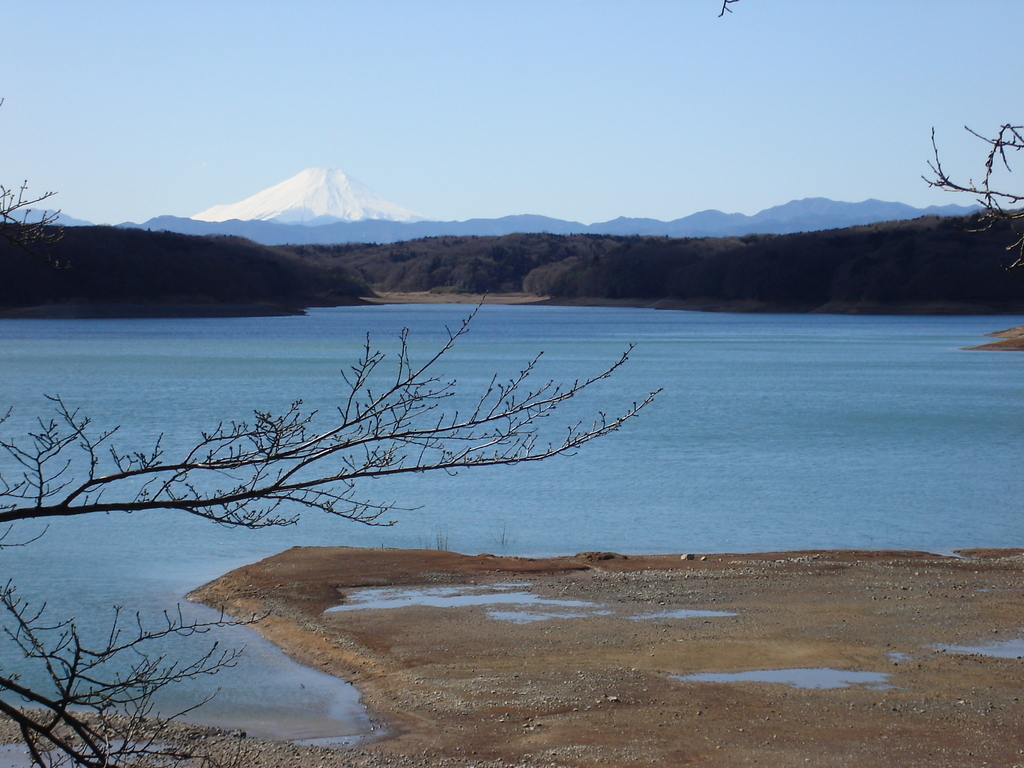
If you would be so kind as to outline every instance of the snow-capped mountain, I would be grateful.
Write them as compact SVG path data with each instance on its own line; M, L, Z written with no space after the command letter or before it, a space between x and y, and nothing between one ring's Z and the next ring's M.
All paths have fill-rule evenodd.
M294 224L325 224L342 221L380 220L404 222L424 220L421 216L389 201L337 169L309 168L291 178L237 203L214 206L191 217L194 221L221 222L232 220L251 221L258 220Z

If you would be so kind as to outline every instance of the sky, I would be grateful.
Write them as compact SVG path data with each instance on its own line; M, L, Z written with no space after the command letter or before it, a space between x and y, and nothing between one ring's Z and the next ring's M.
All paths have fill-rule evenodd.
M157 215L190 216L213 205L236 202L310 167L338 168L399 205L440 221L530 213L589 223L625 216L670 220L711 208L748 214L795 199L815 196L853 202L873 198L918 205L972 202L925 185L933 127L948 171L976 176L986 149L963 126L991 134L1005 122L1024 123L1018 80L1024 3L1012 0L741 0L721 19L719 0L289 0L217 0L161 2L0 0L5 75L0 85L0 183L10 187L28 179L31 192L57 191L52 207L96 223L142 222Z

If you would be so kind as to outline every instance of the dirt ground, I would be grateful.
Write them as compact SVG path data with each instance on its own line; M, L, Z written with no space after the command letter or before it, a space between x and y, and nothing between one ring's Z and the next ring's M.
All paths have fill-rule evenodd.
M373 716L387 727L387 735L360 748L361 758L419 765L672 766L1024 766L1024 645L1009 642L1024 638L1024 555L1020 550L966 551L956 558L913 552L810 552L752 555L632 556L592 553L547 560L460 555L434 551L296 548L227 574L189 596L240 616L266 611L256 629L300 661L356 682ZM457 594L528 592L543 599L581 602L539 604L525 614L515 605L422 606L322 612L330 606L356 606L364 588L392 587L456 587ZM691 674L825 668L882 676L841 687L796 687L781 682L685 680ZM986 646L1008 655L1001 657L942 646ZM707 615L671 616L678 609L717 612Z

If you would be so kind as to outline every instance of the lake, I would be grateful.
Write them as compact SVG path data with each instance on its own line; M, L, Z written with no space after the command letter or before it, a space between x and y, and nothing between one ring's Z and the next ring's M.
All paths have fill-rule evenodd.
M494 372L507 379L542 350L536 376L563 382L595 374L636 343L628 366L572 403L551 425L588 421L601 409L612 414L657 388L663 390L654 403L618 433L584 447L578 455L536 464L371 482L361 490L369 497L406 507L392 527L372 527L310 515L294 528L235 532L169 512L52 522L42 539L26 548L4 550L5 578L14 578L23 594L100 628L114 603L150 616L175 605L188 590L232 568L294 545L437 547L470 553L541 555L597 550L625 552L734 552L823 548L920 549L946 553L956 548L1024 546L1019 458L1024 422L1024 354L962 351L994 330L1024 323L1024 317L868 317L813 315L745 315L600 308L485 306L440 368L470 394L485 386ZM2 434L19 435L50 407L43 394L59 395L102 427L120 426L117 446L148 447L162 434L167 455L179 453L220 420L249 418L253 409L280 411L296 398L327 415L345 391L338 372L358 355L368 332L386 353L395 353L399 331L408 326L414 358L425 359L470 310L457 305L393 305L312 310L302 317L0 322L0 404L13 410ZM218 636L249 648L246 662L210 681L188 686L187 696L223 686L204 718L259 733L313 738L336 734L339 720L366 728L353 693L328 678L307 678L273 648L237 627ZM25 538L42 531L41 525L19 524L13 534ZM185 606L189 615L206 616L199 607Z

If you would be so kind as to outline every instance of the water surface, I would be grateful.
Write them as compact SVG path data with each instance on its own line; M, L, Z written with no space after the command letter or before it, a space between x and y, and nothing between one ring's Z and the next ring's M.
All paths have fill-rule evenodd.
M857 685L873 688L886 688L889 674L866 671L843 670L823 667L768 670L755 670L727 673L698 673L671 677L681 681L720 683L745 682L770 683L781 684L796 688L814 689L821 688L844 688Z
M471 392L486 386L494 372L507 379L542 350L537 377L565 382L597 373L636 342L629 365L564 411L564 423L591 420L600 409L614 414L653 389L664 388L654 404L626 428L570 457L532 465L369 483L364 493L415 510L395 514L395 527L374 528L312 515L291 529L236 532L171 513L99 516L55 522L37 544L3 553L4 577L15 579L24 595L100 630L115 603L152 617L181 600L187 591L233 568L297 544L448 548L468 553L546 555L598 550L628 553L754 551L820 548L931 549L1024 546L1021 508L1024 484L1018 461L1024 416L1024 355L961 351L995 329L1023 323L1020 317L860 317L805 315L736 315L627 309L487 306L440 367ZM359 354L368 332L392 355L400 329L409 326L415 359L425 359L469 311L461 306L409 305L313 310L305 317L0 322L0 403L13 409L3 435L21 434L49 409L43 394L58 395L106 428L119 425L118 446L149 447L161 434L168 457L178 454L220 420L248 418L254 408L279 411L297 398L328 416L345 392L339 371ZM281 721L294 716L297 671L240 627L216 635L223 642L248 645L249 660L215 679L190 684L172 706L222 687L213 705L241 719L250 710L256 684L262 701L282 701ZM325 690L316 711L329 719L339 700ZM12 535L29 538L43 527L24 523ZM449 403L466 408L469 397Z

